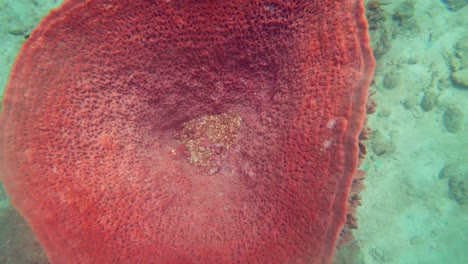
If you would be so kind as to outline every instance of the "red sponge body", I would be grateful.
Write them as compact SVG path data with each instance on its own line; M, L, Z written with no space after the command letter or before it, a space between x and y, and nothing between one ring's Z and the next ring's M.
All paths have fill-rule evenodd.
M1 177L14 205L28 221L52 263L325 263L331 260L339 233L346 220L347 198L358 160L358 137L364 120L367 91L373 72L374 63L369 46L362 0L279 1L147 0L69 0L41 23L23 47L13 68L4 98L1 122Z

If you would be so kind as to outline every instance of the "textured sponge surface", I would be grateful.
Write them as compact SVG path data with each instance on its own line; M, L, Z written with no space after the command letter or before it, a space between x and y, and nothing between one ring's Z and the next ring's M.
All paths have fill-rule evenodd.
M367 91L373 68L361 1L120 1L97 0L84 2L71 0L46 18L24 46L13 69L4 99L1 136L1 177L15 205L28 220L53 263L324 263L331 258L338 235L345 222L347 195L357 165L358 137L364 116Z

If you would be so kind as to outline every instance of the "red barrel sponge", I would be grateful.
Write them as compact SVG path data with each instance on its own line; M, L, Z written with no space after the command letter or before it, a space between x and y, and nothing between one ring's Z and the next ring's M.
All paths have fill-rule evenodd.
M22 49L13 68L4 98L1 120L0 176L14 205L28 221L52 263L325 263L330 261L340 232L346 220L348 194L358 162L358 137L363 125L368 87L373 73L374 61L369 46L362 0L281 1L145 0L69 0L45 19L33 33Z

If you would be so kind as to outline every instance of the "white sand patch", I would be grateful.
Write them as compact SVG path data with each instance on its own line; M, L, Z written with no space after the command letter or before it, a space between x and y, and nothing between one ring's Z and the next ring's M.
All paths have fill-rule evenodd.
M384 133L395 146L392 152L380 156L370 153L363 164L371 164L365 183L366 187L362 195L362 205L358 210L359 228L355 233L364 255L365 263L466 263L468 253L466 249L468 233L468 208L449 197L448 179L439 179L438 174L446 164L468 157L468 89L454 87L450 79L450 65L447 59L453 52L453 47L463 34L468 34L468 6L456 12L449 12L440 1L415 1L415 15L408 22L417 25L413 30L405 31L391 17L387 18L387 25L397 33L392 42L392 49L378 60L376 76L377 85L375 99L378 105L377 112L369 118L369 127ZM443 115L448 106L456 106L465 113L464 130L454 133L447 132L444 126ZM432 91L439 94L437 106L429 112L422 111L420 104L425 91ZM400 84L392 89L385 89L382 84L386 74L394 70L400 75ZM382 6L389 14L404 1L392 1L391 5ZM388 117L378 116L383 109L391 113Z

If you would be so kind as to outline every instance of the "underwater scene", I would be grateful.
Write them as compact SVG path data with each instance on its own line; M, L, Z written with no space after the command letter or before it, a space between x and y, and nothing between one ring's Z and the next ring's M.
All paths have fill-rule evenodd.
M84 263L312 263L357 264L468 263L468 0L241 0L231 1L195 0L0 0L0 181L0 264Z

